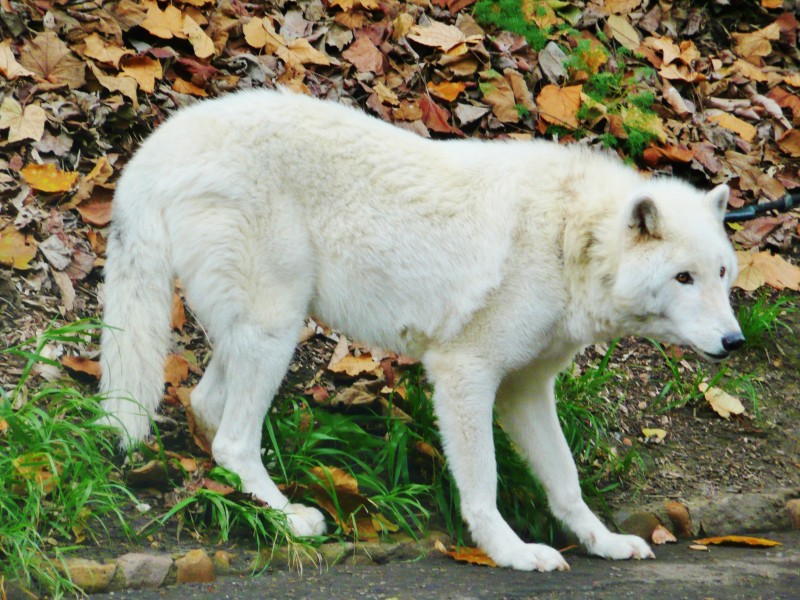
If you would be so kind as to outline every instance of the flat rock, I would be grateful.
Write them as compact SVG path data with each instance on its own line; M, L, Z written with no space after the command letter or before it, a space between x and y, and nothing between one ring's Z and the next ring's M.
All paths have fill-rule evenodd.
M59 570L63 570L69 577L74 584L88 594L108 591L117 569L117 564L102 564L96 561L80 558L69 558L64 561L63 565L58 564Z
M162 585L173 563L172 557L164 555L156 555L141 553L128 553L116 559L117 569L117 576L114 581L113 587L117 589L133 589L148 588L155 589Z

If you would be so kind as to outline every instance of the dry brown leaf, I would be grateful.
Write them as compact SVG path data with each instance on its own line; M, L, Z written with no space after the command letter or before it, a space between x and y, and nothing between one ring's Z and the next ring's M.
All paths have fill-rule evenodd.
M4 99L0 108L0 130L9 128L8 142L12 143L27 139L38 141L43 137L46 120L46 113L39 105L31 104L24 108L13 98L9 96Z
M340 7L343 11L348 12L361 8L368 10L377 10L379 7L377 0L331 0L329 5Z
M32 236L23 234L10 225L0 230L0 265L2 265L20 270L27 270L31 268L30 262L35 256L37 252L37 246L35 241Z
M450 125L450 113L427 96L421 96L418 102L419 107L422 113L422 120L425 126L434 131L441 133L463 136L463 132L456 127Z
M641 42L641 38L637 30L632 26L627 18L619 15L610 15L607 20L606 27L608 35L616 40L619 44L632 51L637 51Z
M284 60L287 66L292 69L300 67L307 64L326 65L331 65L329 57L312 47L306 38L298 38L289 42L286 46L278 48L275 53Z
M351 377L356 377L367 374L377 376L382 375L383 371L379 362L375 361L370 354L363 354L358 357L348 354L336 362L328 365L328 370L334 373L345 374Z
M415 25L411 27L407 37L412 40L423 45L440 49L445 52L449 52L464 44L464 52L466 52L466 43L468 39L461 30L456 27L451 25L447 25L437 21L431 21L430 26Z
M108 200L82 202L77 209L85 223L98 227L104 227L110 223L112 210L112 202Z
M764 538L753 537L737 535L725 535L727 536L711 537L695 540L694 541L695 544L699 544L704 546L711 545L730 545L754 547L774 547L783 545L780 542Z
M69 356L70 355L62 357L61 364L69 370L87 375L95 379L99 379L101 374L100 362L81 357Z
M149 8L145 19L139 24L151 34L162 39L170 39L174 37L187 38L183 31L183 15L179 9L173 5L169 5L162 11L154 2Z
M178 77L173 83L173 88L176 92L193 95L200 97L204 97L208 95L206 91L203 89L190 82Z
M494 71L486 71L480 74L486 80L480 83L480 87L483 101L491 107L494 114L501 122L508 123L519 123L520 117L516 107L516 100L512 89L508 81Z
M173 292L171 312L171 325L174 330L183 330L187 320L186 317L184 305L178 293Z
M530 90L521 73L511 68L506 68L503 72L503 76L508 82L512 90L517 104L521 105L526 109L531 112L537 109Z
M800 268L788 262L779 255L773 255L769 251L757 252L748 252L736 251L739 264L739 274L733 285L747 291L753 291L765 284L779 290L790 289L800 292Z
M536 102L539 108L541 118L546 122L577 129L579 124L577 113L580 107L582 86L578 85L561 88L553 84L549 84L544 87L536 98Z
M433 82L428 82L427 87L431 94L448 102L452 102L456 100L461 93L466 89L466 85L462 82L454 82L444 81L438 84L434 84Z
M688 546L689 549L697 551L708 551L708 547L704 545L700 544L692 544Z
M79 173L63 171L56 165L51 163L41 164L31 163L22 168L20 172L27 183L34 189L49 193L66 192L73 188L79 177Z
M745 412L744 407L739 399L718 388L709 386L706 382L698 384L698 389L702 392L712 409L722 417L727 419L732 414L738 415Z
M754 126L733 115L728 113L721 112L710 117L710 119L726 129L732 131L741 137L745 141L750 142L755 138L757 131Z
M438 538L435 542L435 549L441 553L450 557L459 562L463 562L471 564L493 567L497 567L496 563L484 552L478 548L474 548L465 546L448 550Z
M127 58L122 61L122 72L136 81L143 92L149 93L153 93L155 89L155 81L162 78L163 72L161 64L159 60L153 58L142 56L136 56Z
M604 7L607 12L611 14L628 14L637 8L641 4L642 0L604 0Z
M25 68L18 63L11 49L11 40L5 40L0 45L0 72L7 80L14 80L23 76L34 76L33 72Z
M355 516L359 537L376 537L377 533L369 517L370 509L374 508L374 504L359 492L358 484L354 477L347 472L337 467L315 467L309 470L309 474L320 483L313 483L309 487L318 505L328 512L348 535L352 530L352 520ZM336 493L337 503L332 500L331 489Z
M134 54L133 51L123 48L112 42L109 42L100 37L95 31L84 39L85 48L84 46L83 54L100 62L114 66L115 68L119 68L120 61L124 56Z
M379 75L384 73L384 57L382 53L368 37L364 36L353 43L342 53L342 57L349 62L354 65L359 72L371 72Z
M46 31L37 35L34 39L27 42L20 56L20 61L22 65L55 87L66 85L71 89L81 88L85 83L85 72L84 63L73 55L68 48L54 31Z
M693 150L682 146L671 145L667 145L662 147L658 146L652 146L644 150L643 155L643 160L648 166L653 167L657 165L660 161L665 160L678 163L689 163L694 158L694 154Z
M188 361L182 356L175 354L171 354L166 357L164 372L164 381L176 387L188 378L190 365Z
M777 139L777 145L783 152L792 157L796 158L800 158L800 130L794 129L789 129Z
M772 51L772 47L770 42L779 39L781 31L778 23L773 23L757 31L750 33L732 33L731 36L736 42L734 48L734 52L742 57L752 61L762 57L768 56Z
M192 17L186 15L183 20L182 33L187 36L193 48L195 56L201 59L211 57L215 52L214 44L212 40Z
M667 543L676 543L677 541L676 537L667 529L663 525L659 524L655 529L651 535L652 542L656 545L663 545Z
M800 73L794 72L787 75L782 80L789 85L794 86L792 87L800 88Z
M689 66L672 64L671 65L667 65L658 70L662 78L669 80L679 80L691 83L705 81L706 79L705 75L697 71L692 70Z
M120 92L131 100L136 109L138 106L137 89L138 85L135 79L124 74L109 75L102 71L99 67L92 63L88 63L93 74L102 86L112 92Z

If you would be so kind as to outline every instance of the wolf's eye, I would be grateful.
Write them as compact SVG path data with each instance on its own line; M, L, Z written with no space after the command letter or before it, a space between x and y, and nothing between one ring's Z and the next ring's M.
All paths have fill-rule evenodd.
M681 272L676 275L675 279L681 284L688 285L693 283L693 278L689 272Z
M726 273L726 269L723 265L720 269L720 278L724 278Z

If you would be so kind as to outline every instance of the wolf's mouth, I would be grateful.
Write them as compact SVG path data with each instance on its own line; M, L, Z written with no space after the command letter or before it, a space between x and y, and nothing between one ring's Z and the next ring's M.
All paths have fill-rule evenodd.
M726 351L723 351L719 353L711 353L698 349L697 350L699 353L708 359L714 361L720 361L728 357L730 353Z

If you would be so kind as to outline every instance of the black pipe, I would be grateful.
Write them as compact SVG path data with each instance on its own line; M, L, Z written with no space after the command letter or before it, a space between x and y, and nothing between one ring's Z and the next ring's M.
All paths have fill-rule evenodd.
M777 201L762 203L727 212L723 220L729 223L747 221L752 219L766 212L771 211L786 212L796 207L800 206L800 192L786 193L786 195Z

